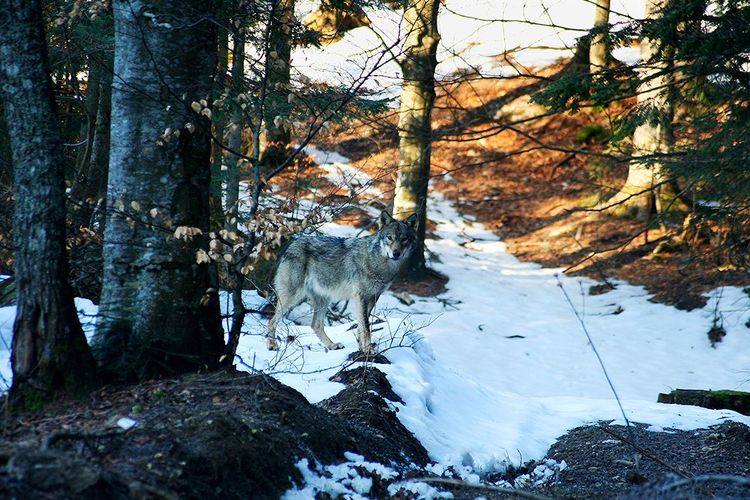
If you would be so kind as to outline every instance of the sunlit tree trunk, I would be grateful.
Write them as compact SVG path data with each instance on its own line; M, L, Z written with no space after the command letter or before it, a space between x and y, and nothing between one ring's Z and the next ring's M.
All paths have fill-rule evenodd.
M96 357L113 378L140 378L217 366L223 345L217 293L210 285L209 265L196 262L196 251L206 244L202 237L189 235L208 231L211 160L210 113L205 106L211 98L216 60L216 28L205 2L197 0L115 0L114 5L115 31L115 81L113 87L110 168L107 198L108 215L104 245L104 276L99 320L94 344Z
M295 23L294 10L296 0L275 0L269 35L268 55L267 96L264 105L264 139L265 145L261 161L265 169L272 170L281 164L286 158L290 137L289 116L292 104L289 100L290 91L289 87L290 77L292 41L291 33Z
M648 116L634 131L632 141L634 158L630 164L626 181L617 194L605 202L609 211L618 214L629 214L641 217L647 217L663 205L660 194L667 194L668 185L658 156L669 152L673 141L671 124L674 112L673 91L673 78L669 53L662 53L661 57L656 58L658 40L643 38L640 45L641 55L641 83L638 89L637 105L643 111L647 112ZM646 0L646 17L657 17L669 0Z
M408 32L404 47L404 56L400 62L403 75L402 93L399 116L399 169L394 198L393 216L401 221L414 213L418 214L418 242L411 256L407 271L410 278L420 278L425 274L424 244L426 217L426 204L430 167L431 141L431 114L435 97L435 84L434 77L437 47L440 37L437 24L439 0L410 0L404 14Z
M12 345L11 362L14 378L10 393L11 404L22 409L37 409L47 401L62 395L80 394L92 388L96 382L95 364L78 319L68 278L65 241L65 202L64 165L61 136L52 92L40 4L38 0L9 0L0 4L0 92L4 105L15 173L15 195L14 242L16 273L17 310Z
M608 64L610 55L608 43L604 34L596 34L591 41L589 51L589 57L590 71L593 75L598 72ZM594 28L601 28L607 25L609 20L610 4L610 0L596 0L594 23Z

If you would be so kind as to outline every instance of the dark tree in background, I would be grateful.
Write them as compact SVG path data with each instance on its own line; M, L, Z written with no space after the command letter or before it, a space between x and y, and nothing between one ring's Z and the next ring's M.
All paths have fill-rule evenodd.
M64 166L60 133L50 79L50 71L39 0L13 0L0 3L0 69L2 94L15 174L15 198L14 239L16 269L17 313L15 321L11 360L14 378L10 394L11 403L20 408L37 408L54 397L84 393L96 384L95 364L78 320L68 277L68 267L65 246L65 199Z
M196 258L209 227L209 192L211 172L210 107L216 63L217 36L211 2L166 0L138 1L118 0L114 2L115 49L110 162L107 202L108 213L104 244L104 276L99 321L94 346L96 355L108 375L117 378L139 378L216 366L223 351L223 337L219 313L217 286L210 278L209 264Z
M270 22L268 50L267 95L264 105L264 119L265 147L261 160L265 168L272 170L280 165L286 158L288 154L287 148L291 139L289 117L292 103L288 101L291 64L292 34L296 21L294 14L295 0L274 0Z

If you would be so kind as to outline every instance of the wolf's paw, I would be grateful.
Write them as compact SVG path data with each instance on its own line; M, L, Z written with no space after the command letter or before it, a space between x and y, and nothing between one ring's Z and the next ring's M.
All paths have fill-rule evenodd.
M278 344L275 338L268 337L267 342L267 346L268 350L273 351L279 350L278 349Z
M330 345L326 347L330 350L337 350L344 349L344 344L340 343L333 343Z

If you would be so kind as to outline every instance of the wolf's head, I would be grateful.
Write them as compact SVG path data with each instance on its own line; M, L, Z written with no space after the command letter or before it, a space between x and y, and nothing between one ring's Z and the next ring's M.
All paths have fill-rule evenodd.
M416 241L416 226L418 221L416 213L412 215L403 221L398 221L386 212L382 212L378 221L379 229L377 236L383 255L395 261L408 259Z

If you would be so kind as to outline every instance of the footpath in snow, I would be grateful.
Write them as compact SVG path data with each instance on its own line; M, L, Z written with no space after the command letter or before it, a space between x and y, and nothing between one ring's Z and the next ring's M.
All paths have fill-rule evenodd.
M393 404L402 422L417 436L435 461L435 473L451 465L466 478L503 469L508 465L542 458L553 441L573 427L605 419L623 423L621 413L585 335L560 286L567 291L601 355L629 419L651 425L653 429L694 429L733 419L750 424L750 419L733 412L655 403L657 394L674 388L747 389L750 361L750 298L739 288L716 289L703 309L687 312L651 302L643 288L617 282L617 289L596 297L587 294L593 280L570 277L514 258L493 233L463 217L437 192L430 199L429 217L436 225L435 238L426 242L432 256L430 266L450 277L446 292L435 298L417 298L412 306L405 306L389 293L383 295L375 308L374 337L392 364L380 366L405 404ZM277 332L291 334L296 340L280 352L269 352L265 346L266 319L249 314L238 351L241 368L269 373L303 393L313 403L338 393L344 385L327 380L347 363L346 357L357 348L351 315L327 328L330 338L347 346L344 350L326 352L309 326L310 309L303 304ZM359 184L366 185L366 177L349 166L345 157L309 149L330 177L339 179L356 176ZM0 308L0 374L10 383L9 353L14 307ZM96 307L88 301L78 299L87 334L92 334ZM706 334L716 320L728 331L724 341L711 348ZM356 235L356 228L327 223L321 231L341 236ZM259 306L264 301L253 292L246 292L247 307Z

